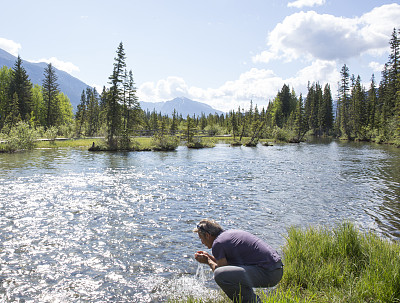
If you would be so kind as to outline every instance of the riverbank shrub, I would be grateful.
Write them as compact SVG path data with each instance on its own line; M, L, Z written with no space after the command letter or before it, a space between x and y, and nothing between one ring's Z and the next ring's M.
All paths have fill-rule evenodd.
M176 136L165 135L159 134L157 134L153 136L152 141L152 150L157 151L171 151L176 150L179 145L179 138Z
M56 138L58 133L58 128L56 126L52 126L50 127L46 130L44 135L46 139L47 138L50 141L55 141Z
M0 151L5 152L13 152L19 150L32 150L35 146L35 142L38 136L37 132L26 122L21 121L14 127L10 131L4 138L4 142L0 146Z
M189 148L194 149L211 148L215 147L215 144L213 140L211 139L196 137L195 139L190 142L189 142L185 145Z

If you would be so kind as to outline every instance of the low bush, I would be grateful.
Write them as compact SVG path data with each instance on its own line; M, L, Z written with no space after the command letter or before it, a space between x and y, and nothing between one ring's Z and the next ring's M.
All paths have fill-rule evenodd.
M35 142L38 136L38 135L34 128L30 127L28 123L24 122L20 122L10 130L9 134L4 137L4 142L0 146L0 151L5 152L13 152L19 150L29 150L35 148Z
M163 135L161 134L157 134L153 136L152 145L152 150L157 151L171 151L176 150L179 145L179 138L175 136Z

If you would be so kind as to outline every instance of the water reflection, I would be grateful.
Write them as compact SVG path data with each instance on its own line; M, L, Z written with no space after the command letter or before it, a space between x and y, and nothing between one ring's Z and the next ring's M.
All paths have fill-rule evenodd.
M226 228L240 228L249 230L265 239L279 250L284 243L284 236L289 226L330 225L345 219L351 220L363 228L370 228L397 240L400 223L399 210L400 151L390 147L336 142L313 143L251 148L219 145L212 149L190 150L183 147L172 153L92 153L74 149L38 150L27 153L0 156L0 301L83 302L121 301L126 302L161 302L173 296L219 296L216 287L208 270L200 276L198 264L193 259L193 252L201 248L201 244L191 231L197 222L204 217L213 217Z

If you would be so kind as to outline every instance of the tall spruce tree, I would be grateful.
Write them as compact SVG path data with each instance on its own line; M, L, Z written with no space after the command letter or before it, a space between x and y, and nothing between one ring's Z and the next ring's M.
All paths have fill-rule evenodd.
M109 147L113 149L117 148L117 142L116 137L120 134L121 130L121 122L122 118L121 113L121 103L123 96L123 87L124 73L126 65L125 60L126 59L122 41L120 43L117 50L117 55L114 60L113 74L109 78L111 86L107 98L107 127L108 125L107 133L108 131L107 139Z
M372 74L370 87L367 94L367 114L368 112L367 120L367 124L370 130L374 130L378 127L377 122L378 121L377 116L378 111L377 106L377 90L375 80L375 76L373 75Z
M126 97L126 101L127 111L125 116L126 122L126 127L128 135L132 135L135 125L136 127L139 123L139 116L140 106L137 95L136 94L136 90L135 83L133 78L133 74L132 70L130 70L127 77Z
M350 76L348 67L344 64L340 72L341 78L339 85L338 107L339 115L339 125L340 135L343 137L351 138L350 123Z
M308 129L307 122L306 122L304 109L303 100L302 94L300 94L299 100L298 100L295 111L292 113L294 113L294 117L293 122L294 120L293 130L295 134L295 138L293 138L293 142L294 141L300 142L303 138Z
M59 86L57 82L58 78L54 68L50 62L46 67L44 71L44 78L42 86L43 88L43 99L45 106L45 125L44 125L46 129L52 126L56 125L58 114L59 116L59 107L58 103L57 96L59 92L58 87Z
M324 88L323 96L322 109L322 118L323 120L322 125L322 129L325 134L327 134L331 132L333 128L333 123L334 119L333 112L333 103L332 96L329 83L328 85L327 83Z
M89 93L89 100L87 106L87 132L88 136L93 136L97 133L100 128L100 115L99 98L98 94L95 88L94 89L90 89L86 91Z
M10 84L10 91L9 95L13 98L15 93L16 93L18 97L19 111L20 115L23 120L28 120L32 109L32 84L29 79L29 77L26 71L22 65L22 60L20 56L18 56L13 69L13 75L12 80Z
M77 106L77 110L75 116L75 124L76 136L79 137L84 134L85 130L86 112L86 97L85 90L83 90L81 96L80 102Z

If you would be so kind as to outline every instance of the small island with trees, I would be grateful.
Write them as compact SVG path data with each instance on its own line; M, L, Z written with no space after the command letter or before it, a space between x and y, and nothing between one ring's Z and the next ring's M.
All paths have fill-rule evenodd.
M224 114L195 115L184 117L175 111L171 117L154 111L150 112L142 110L139 103L132 71L126 68L126 57L122 41L118 46L112 72L108 80L109 87L104 86L101 94L89 86L81 95L81 100L74 114L69 98L59 91L55 70L50 62L44 70L44 79L42 85L32 85L19 55L13 68L3 66L0 70L0 151L5 152L34 148L40 138L54 142L57 137L68 139L88 138L85 143L91 151L112 151L121 150L130 151L149 150L162 151L175 150L181 143L190 148L214 147L217 136L234 146L255 146L260 143L267 145L272 141L299 143L309 136L338 138L344 140L351 140L394 144L400 147L400 55L399 30L394 29L389 43L391 52L383 70L380 83L376 83L373 74L368 88L364 88L360 76L351 75L347 65L343 65L338 83L338 92L332 92L329 84L309 83L306 96L296 94L294 89L285 84L266 108L259 109L251 100L249 109L239 108ZM333 97L334 93L336 97L335 103Z

